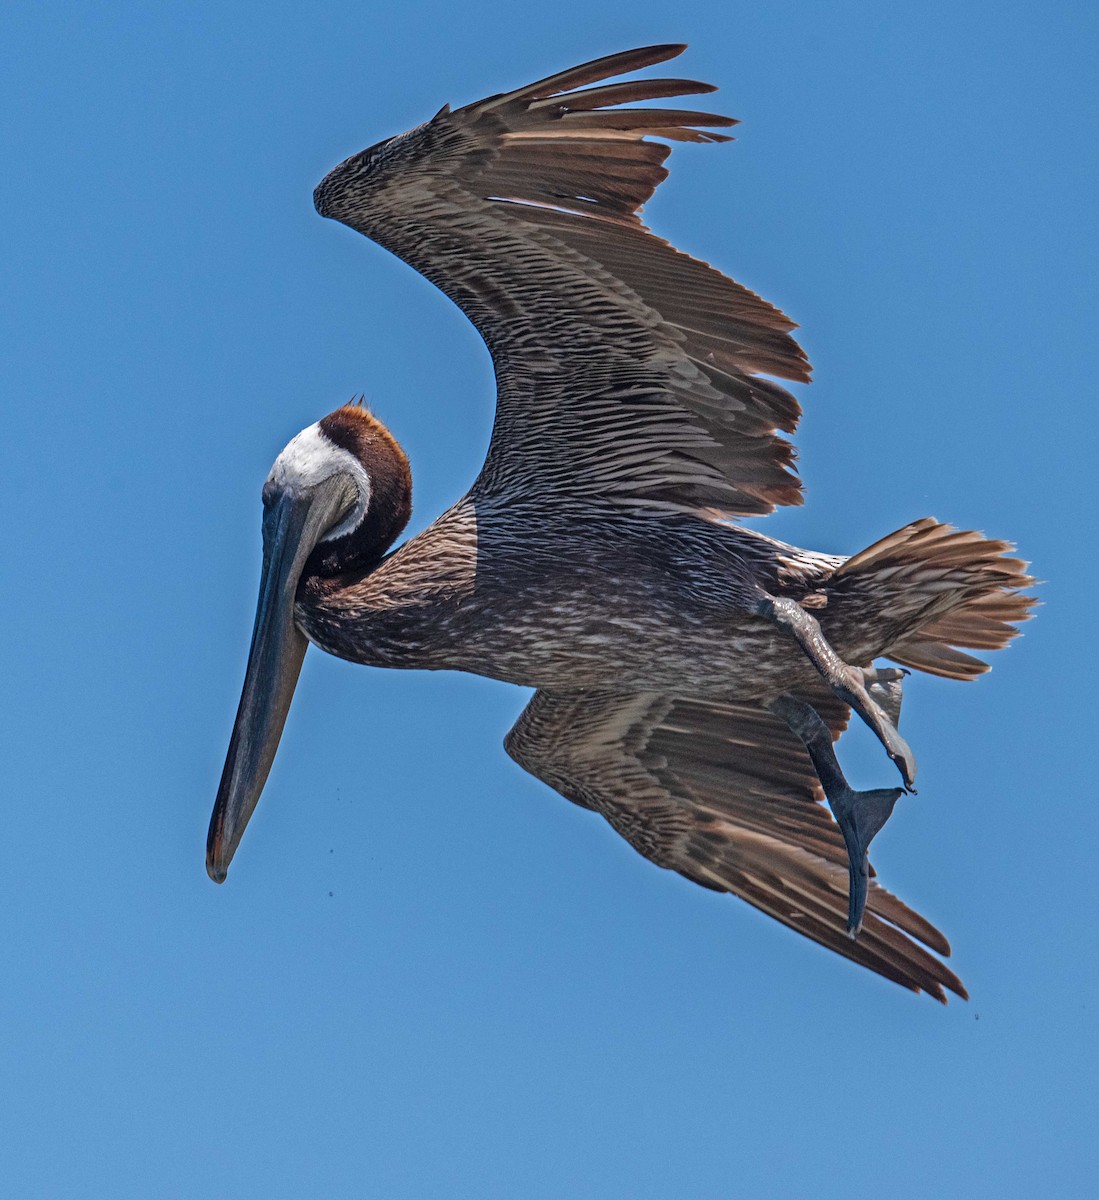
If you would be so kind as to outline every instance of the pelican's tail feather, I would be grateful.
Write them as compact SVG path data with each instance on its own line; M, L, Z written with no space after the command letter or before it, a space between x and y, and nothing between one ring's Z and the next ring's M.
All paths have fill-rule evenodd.
M961 530L926 517L892 533L846 561L828 583L829 599L850 618L853 609L865 611L866 628L874 629L881 643L870 648L875 658L881 654L905 666L946 678L968 680L989 670L989 664L965 651L1002 649L1019 631L1017 625L1030 617L1037 600L1021 591L1034 583L1023 560L1009 556L1014 546L973 531Z

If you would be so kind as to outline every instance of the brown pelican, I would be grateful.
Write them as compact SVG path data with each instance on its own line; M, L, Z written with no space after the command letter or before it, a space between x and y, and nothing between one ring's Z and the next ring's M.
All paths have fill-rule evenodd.
M269 773L308 642L343 658L375 666L463 670L538 689L504 743L510 756L570 800L600 814L645 857L710 889L736 894L800 933L907 987L938 997L966 991L940 958L950 952L942 933L871 879L866 848L916 774L914 756L897 731L902 677L910 667L950 679L971 680L988 666L963 650L1003 647L1033 602L1018 590L1032 582L1007 544L922 518L850 558L794 548L728 521L802 501L789 441L801 409L772 376L807 382L810 368L783 313L756 295L649 233L637 214L665 176L666 141L722 142L729 117L632 103L715 90L681 79L603 80L675 57L686 47L669 44L619 53L452 111L345 160L315 190L316 207L400 256L462 307L490 347L498 384L496 419L485 465L467 494L423 532L391 552L410 515L411 478L405 453L363 405L346 405L305 429L280 453L263 488L263 575L246 679L209 832L207 871L222 882ZM853 710L871 727L900 771L902 787L857 792L847 784L832 748Z

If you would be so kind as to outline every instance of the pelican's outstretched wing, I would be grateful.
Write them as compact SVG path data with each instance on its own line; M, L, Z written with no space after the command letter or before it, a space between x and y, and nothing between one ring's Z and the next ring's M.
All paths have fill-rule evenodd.
M692 141L728 140L704 128L734 125L730 118L681 109L620 107L641 101L715 90L693 81L658 79L588 85L677 56L686 47L669 44L613 55L451 112L447 107L428 123L347 159L315 189L316 209L377 241L421 272L460 306L480 331L493 355L498 385L496 421L487 460L475 489L482 494L595 494L623 503L691 510L709 506L731 514L764 514L776 505L801 503L800 484L792 469L793 449L776 431L793 432L801 410L791 394L759 373L807 381L808 362L788 331L795 327L780 311L702 262L686 256L649 232L636 215L668 172L661 166L671 148L646 136Z
M961 981L923 946L945 956L950 944L936 928L872 880L863 929L856 941L846 935L848 872L844 842L822 803L824 796L805 749L781 720L755 706L706 702L649 694L536 692L504 743L514 760L570 800L599 813L646 858L711 889L734 893L798 932L896 982L945 1002L945 988L965 998ZM824 692L809 697L837 737L847 723L848 708Z

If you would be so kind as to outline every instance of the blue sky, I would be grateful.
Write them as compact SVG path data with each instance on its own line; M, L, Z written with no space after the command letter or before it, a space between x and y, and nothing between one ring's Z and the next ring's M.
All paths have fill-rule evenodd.
M395 6L320 0L310 4L26 5L4 16L3 211L4 544L6 868L0 876L0 1188L12 1197L133 1197L750 1197L1086 1195L1095 1178L1096 933L1093 657L1096 331L1096 23L1093 5L808 4L507 4ZM658 231L778 303L797 320L816 371L798 441L809 503L765 523L777 537L846 553L928 514L1016 540L1045 583L1038 619L977 685L912 680L904 727L921 760L920 787L876 843L875 863L888 885L944 927L973 1000L942 1009L836 959L745 907L659 871L508 760L499 743L526 700L518 689L468 677L370 672L311 651L273 777L224 888L203 873L204 835L243 675L259 568L259 487L288 437L361 390L407 448L415 474L415 530L469 486L487 443L493 399L488 355L459 312L398 261L312 211L311 188L342 157L456 104L621 48L670 39L693 43L676 71L722 85L714 107L744 120L734 145L677 148L672 179L647 210ZM844 762L862 785L892 783L885 758L859 729L844 739Z

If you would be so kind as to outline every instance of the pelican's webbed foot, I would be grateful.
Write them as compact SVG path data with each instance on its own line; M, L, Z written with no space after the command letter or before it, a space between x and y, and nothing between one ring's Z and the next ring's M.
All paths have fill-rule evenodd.
M831 733L817 712L808 704L789 695L781 695L769 705L771 711L784 720L805 745L845 842L849 863L849 902L847 932L853 938L860 932L868 891L869 877L868 846L889 818L897 800L903 793L902 787L857 791L851 788L843 774L833 749Z
M916 770L915 756L897 729L900 701L899 682L907 672L900 668L856 668L844 662L827 641L817 620L794 600L787 597L768 597L759 604L758 614L772 621L795 639L810 661L838 697L851 707L874 732L899 770L906 790L912 791Z

